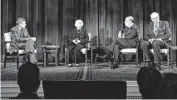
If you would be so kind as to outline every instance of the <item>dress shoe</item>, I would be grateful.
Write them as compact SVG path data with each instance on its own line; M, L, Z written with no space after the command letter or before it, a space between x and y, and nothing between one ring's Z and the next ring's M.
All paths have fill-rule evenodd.
M80 67L80 64L75 64L76 67Z
M68 64L68 67L72 67L72 64Z
M118 65L118 61L114 61L112 66L110 67L113 69L118 68L119 64Z

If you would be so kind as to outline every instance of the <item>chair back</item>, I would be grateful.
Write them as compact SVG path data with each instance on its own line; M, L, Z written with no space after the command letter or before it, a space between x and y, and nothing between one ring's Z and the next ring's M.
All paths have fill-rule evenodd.
M44 94L44 98L47 99L124 99L126 98L127 86L125 81L43 81L42 84L43 84Z
M4 40L6 44L5 45L6 51L9 51L11 39L11 32L6 32L8 33L4 33Z
M91 41L91 33L88 33L89 40L87 44L86 48L82 48L81 51L83 54L86 54L86 51L90 49Z
M89 40L88 45L88 51L90 49L91 41L91 33L88 33Z

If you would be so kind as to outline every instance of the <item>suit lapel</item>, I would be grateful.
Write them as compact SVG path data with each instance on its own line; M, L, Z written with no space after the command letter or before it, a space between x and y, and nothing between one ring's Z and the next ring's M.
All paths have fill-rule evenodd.
M160 21L159 23L159 27L161 30L162 26L162 21Z
M151 22L150 29L152 32L153 34L154 32L154 24L155 23Z

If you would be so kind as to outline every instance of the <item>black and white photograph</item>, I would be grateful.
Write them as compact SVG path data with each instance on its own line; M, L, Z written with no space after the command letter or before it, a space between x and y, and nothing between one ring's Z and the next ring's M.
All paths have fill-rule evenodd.
M0 19L1 45L0 54L1 80L0 99L127 99L131 100L136 99L177 99L177 41L177 0L0 0Z

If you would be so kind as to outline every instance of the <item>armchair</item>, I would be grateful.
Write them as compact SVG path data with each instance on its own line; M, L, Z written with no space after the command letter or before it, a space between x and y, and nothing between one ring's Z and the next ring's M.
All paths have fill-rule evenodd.
M12 44L11 37L11 32L6 32L8 33L4 33L4 38L5 48L4 46L5 50L5 54L4 63L4 68L6 68L7 58L7 56L17 56L17 71L19 67L19 57L20 55L24 55L25 53L25 51L21 49L18 48L10 55L9 51L10 47L11 42ZM37 50L35 50L35 53L37 53Z
M160 50L160 53L162 53L166 55L167 57L167 65L169 68L170 60L170 52L171 54L170 50L171 44L171 39L169 39L170 43L170 46L167 46L167 48L164 48ZM146 59L144 55L145 55L143 52L143 65L145 65L145 59ZM154 50L152 49L150 49L150 51L153 55L154 54Z
M88 62L87 56L87 52L90 48L91 38L91 33L88 33L89 39L88 44L87 42L86 47L81 49L82 54L86 55L85 56L85 65L87 65L87 60ZM67 66L67 47L66 49L67 45L67 41L66 40L65 49L65 66ZM75 64L76 62L76 53L74 53L75 57Z
M136 64L138 68L139 66L139 62L138 58L139 54L138 56L139 45L140 35L138 33L138 37L139 41L138 39L137 44L135 48L125 48L120 50L120 54L136 54ZM95 62L96 65L97 63L97 61L98 55L96 55ZM120 62L119 63L120 65Z

